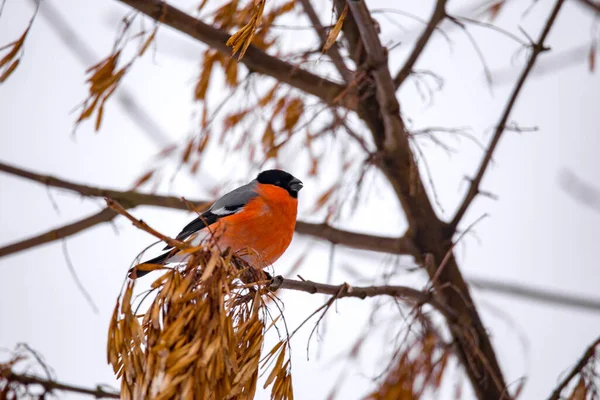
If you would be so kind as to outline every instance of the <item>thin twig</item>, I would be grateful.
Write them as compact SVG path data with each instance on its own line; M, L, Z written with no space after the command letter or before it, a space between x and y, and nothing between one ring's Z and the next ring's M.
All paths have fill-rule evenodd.
M548 400L559 400L561 392L576 375L581 372L583 368L587 365L588 361L594 356L596 352L596 348L600 343L600 336L591 344L583 355L571 371L560 383L554 391Z
M17 374L9 371L5 374L0 375L0 381L5 380L8 382L15 382L26 386L33 385L38 385L45 389L48 392L52 392L57 390L94 396L96 398L120 398L119 393L109 392L103 389L99 386L93 389L67 384L53 380L45 379L27 374Z
M538 288L532 286L515 283L507 283L507 282L475 277L466 277L467 282L474 287L482 290L523 298L529 300L542 302L554 307L555 306L570 307L592 311L596 312L600 311L600 298L589 298L574 294L563 293L551 290Z
M596 13L600 13L600 3L596 2L595 2L592 0L578 0L579 3L586 6L590 9Z
M336 299L350 297L364 299L368 297L385 296L390 296L403 299L418 304L429 304L445 316L451 321L456 320L455 312L436 300L431 293L404 286L397 286L387 285L379 286L357 287L351 286L347 284L337 285L324 284L310 281L303 281L284 278L280 276L275 276L271 287L274 289L286 289L306 292L312 294L318 293L336 296Z
M188 243L173 239L159 232L152 228L142 220L137 219L127 212L124 207L114 200L107 198L105 198L108 207L118 213L122 215L132 222L134 226L149 233L157 238L161 240L170 246L180 249L184 249L189 248L190 245Z
M514 88L510 98L498 123L493 137L486 153L479 166L476 176L472 179L467 192L459 208L450 224L451 228L455 230L462 219L473 200L480 191L479 186L490 162L494 152L505 129L510 114L520 92L523 87L526 80L534 65L539 54L547 50L543 43L546 39L562 5L565 0L558 0L555 5L536 44L532 44L532 52L528 62Z
M308 17L321 41L322 46L326 43L328 35L311 3L311 0L300 0L305 13ZM345 82L349 83L352 79L352 75L346 66L343 58L340 53L336 43L335 43L328 49L327 53Z
M445 18L446 14L445 7L447 0L437 0L437 2L433 13L427 25L415 45L410 55L405 63L394 79L394 85L395 89L398 89L404 81L410 74L416 62L423 52L438 24Z
M62 239L62 248L66 263L73 279L77 287L84 297L86 301L90 306L95 314L99 314L99 310L93 299L79 278L71 259L68 251L66 239Z

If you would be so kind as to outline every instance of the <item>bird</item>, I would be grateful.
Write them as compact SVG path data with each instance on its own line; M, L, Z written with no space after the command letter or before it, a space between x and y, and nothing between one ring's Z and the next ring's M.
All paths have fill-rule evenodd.
M286 250L291 242L296 223L299 191L303 188L303 183L288 172L276 168L260 172L254 180L222 196L206 211L185 226L175 239L187 242L196 247L202 242L211 243L223 251L229 247L244 261L259 270L273 264ZM137 269L141 264L155 264L164 265L183 261L189 254L181 254L179 249L166 245L163 254L139 264L129 270L129 277L134 280L150 272ZM205 240L212 236L213 240Z

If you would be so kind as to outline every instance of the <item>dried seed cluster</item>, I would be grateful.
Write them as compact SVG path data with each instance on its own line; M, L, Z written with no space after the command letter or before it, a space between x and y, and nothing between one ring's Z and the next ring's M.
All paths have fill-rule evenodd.
M248 275L256 275L256 271L243 267L230 255L221 255L218 251L196 250L190 257L187 266L181 269L170 269L154 282L151 291L156 293L145 313L134 311L133 297L135 281L128 282L116 305L109 329L108 344L108 360L121 380L121 397L125 399L151 398L156 399L182 398L207 399L252 399L255 393L260 369L271 365L270 360L278 357L269 374L265 387L272 384L272 399L293 399L289 356L286 361L285 345L281 341L261 360L261 352L267 327L265 326L266 308L263 297L270 295L266 287L255 282L248 283Z

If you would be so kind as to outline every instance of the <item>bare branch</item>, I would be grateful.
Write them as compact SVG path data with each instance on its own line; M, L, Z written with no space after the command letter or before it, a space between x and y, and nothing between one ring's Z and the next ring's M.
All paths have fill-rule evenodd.
M310 0L300 0L305 12L312 24L321 41L322 46L326 43L328 35L312 5ZM346 66L343 57L342 57L336 44L334 43L327 52L333 63L342 77L348 84L352 79L352 75Z
M382 286L354 287L347 284L337 285L333 285L318 283L310 281L304 281L283 278L282 276L274 277L270 287L274 290L281 289L286 289L306 292L312 294L320 293L335 296L338 298L351 297L363 299L368 297L385 296L390 296L410 301L416 304L429 304L444 315L452 320L456 320L456 316L454 312L446 306L434 299L432 293L404 286L394 286L386 285Z
M50 186L65 189L89 197L107 197L117 201L125 208L131 208L144 205L185 210L189 210L188 205L181 198L140 193L136 191L122 191L88 186L67 181L51 176L39 174L6 164L0 162L0 170L7 173ZM350 232L334 228L325 224L315 224L298 221L296 225L296 233L308 235L352 248L397 254L419 256L409 237L402 237L394 238ZM68 225L10 245L0 248L0 257L8 255L40 245L68 237L98 224L111 221L117 214L108 208L98 213ZM213 202L199 200L190 202L199 211L208 208Z
M583 368L587 365L588 361L594 356L596 351L596 347L600 344L600 336L591 344L583 355L571 371L561 382L554 391L548 400L559 400L561 392L576 375L581 372Z
M445 223L438 218L425 189L408 142L408 133L400 114L393 84L386 60L386 52L382 47L367 9L363 1L350 1L350 12L343 28L345 36L355 60L374 77L375 85L369 81L360 88L361 101L358 114L368 125L377 147L379 159L376 164L388 179L402 206L408 222L410 235L418 250L417 262L423 264L423 254L432 254L435 268L426 268L430 278L436 275L435 267L447 255L451 245L451 231ZM440 276L436 293L463 320L471 322L467 330L447 321L457 346L457 354L479 399L500 398L505 391L504 378L488 334L470 296L468 287L452 254ZM346 4L344 0L335 0L334 4L338 10Z
M46 175L39 174L32 172L0 162L0 171L41 183L45 185L64 189L75 192L87 197L107 197L118 201L126 207L132 207L140 205L148 205L187 210L186 204L179 198L172 196L158 196L150 194L146 194L135 191L123 191L100 188L69 182L61 179ZM200 209L209 207L212 202L204 201L194 201L193 204Z
M583 5L588 7L591 10L596 12L594 13L600 13L600 3L592 1L593 0L578 0L579 3Z
M587 182L584 181L571 171L572 170L564 169L559 174L559 184L565 191L568 194L578 201L596 211L596 212L600 212L600 190Z
M398 89L404 81L410 74L416 62L422 53L439 23L445 18L446 14L445 7L447 0L437 0L437 2L433 13L423 32L416 43L409 57L394 79L394 85L395 89Z
M337 229L326 224L312 224L301 222L297 222L296 229L297 233L309 235L318 238L326 240L334 244L339 244L350 248L397 254L412 255L418 258L418 251L408 236L404 236L395 238L358 233Z
M329 105L342 105L351 109L355 108L351 96L338 96L345 90L344 86L314 74L269 55L254 46L250 45L240 62L244 64L252 71L273 77L278 80L319 98ZM226 44L230 36L227 32L215 28L160 0L117 0L136 9L154 19L194 38L227 55L231 54L231 49ZM342 104L337 104L339 100Z
M527 63L521 75L514 88L510 98L498 123L492 139L488 148L478 168L476 176L472 179L467 192L463 200L450 225L454 231L465 214L471 203L480 191L479 186L490 162L494 152L505 129L510 114L520 92L523 87L526 80L534 65L539 54L549 49L543 45L546 39L562 5L565 0L558 0L555 5L536 44L531 44L531 54Z
M109 208L105 208L100 212L73 223L64 226L41 234L22 241L17 242L0 248L0 257L2 257L44 244L59 240L71 236L104 222L108 222L114 219L117 214Z
M180 249L185 249L190 247L189 243L180 241L169 237L164 235L152 228L142 220L137 219L127 212L124 207L117 202L109 198L105 198L108 207L117 213L122 215L132 222L134 226L151 234L168 245Z
M387 63L387 50L384 50L377 33L376 28L369 11L364 1L360 0L355 0L347 2L351 11L361 36L368 58L368 67L373 69L372 73L375 79L377 90L377 98L382 114L384 124L385 140L384 146L391 151L397 151L402 148L404 152L408 151L408 142L405 130L404 124L399 115L400 107L396 98L394 86Z
M513 283L509 283L482 278L471 277L466 279L472 286L484 290L526 299L536 301L547 303L554 306L561 306L579 308L597 312L600 311L600 299L589 298L572 294L562 293L545 289L536 288L528 285L524 285Z
M46 392L63 391L88 395L98 398L120 398L119 393L108 392L99 386L94 389L81 387L63 383L53 380L45 379L27 374L16 374L11 371L7 371L0 376L0 383L3 379L8 382L15 382L25 386L38 385L42 387Z

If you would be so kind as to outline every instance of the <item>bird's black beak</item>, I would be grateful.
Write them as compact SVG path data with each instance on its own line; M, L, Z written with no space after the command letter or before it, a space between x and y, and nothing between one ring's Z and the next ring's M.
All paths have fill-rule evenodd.
M288 184L290 190L297 193L298 192L303 188L303 183L299 180L295 178L289 182L289 186Z

